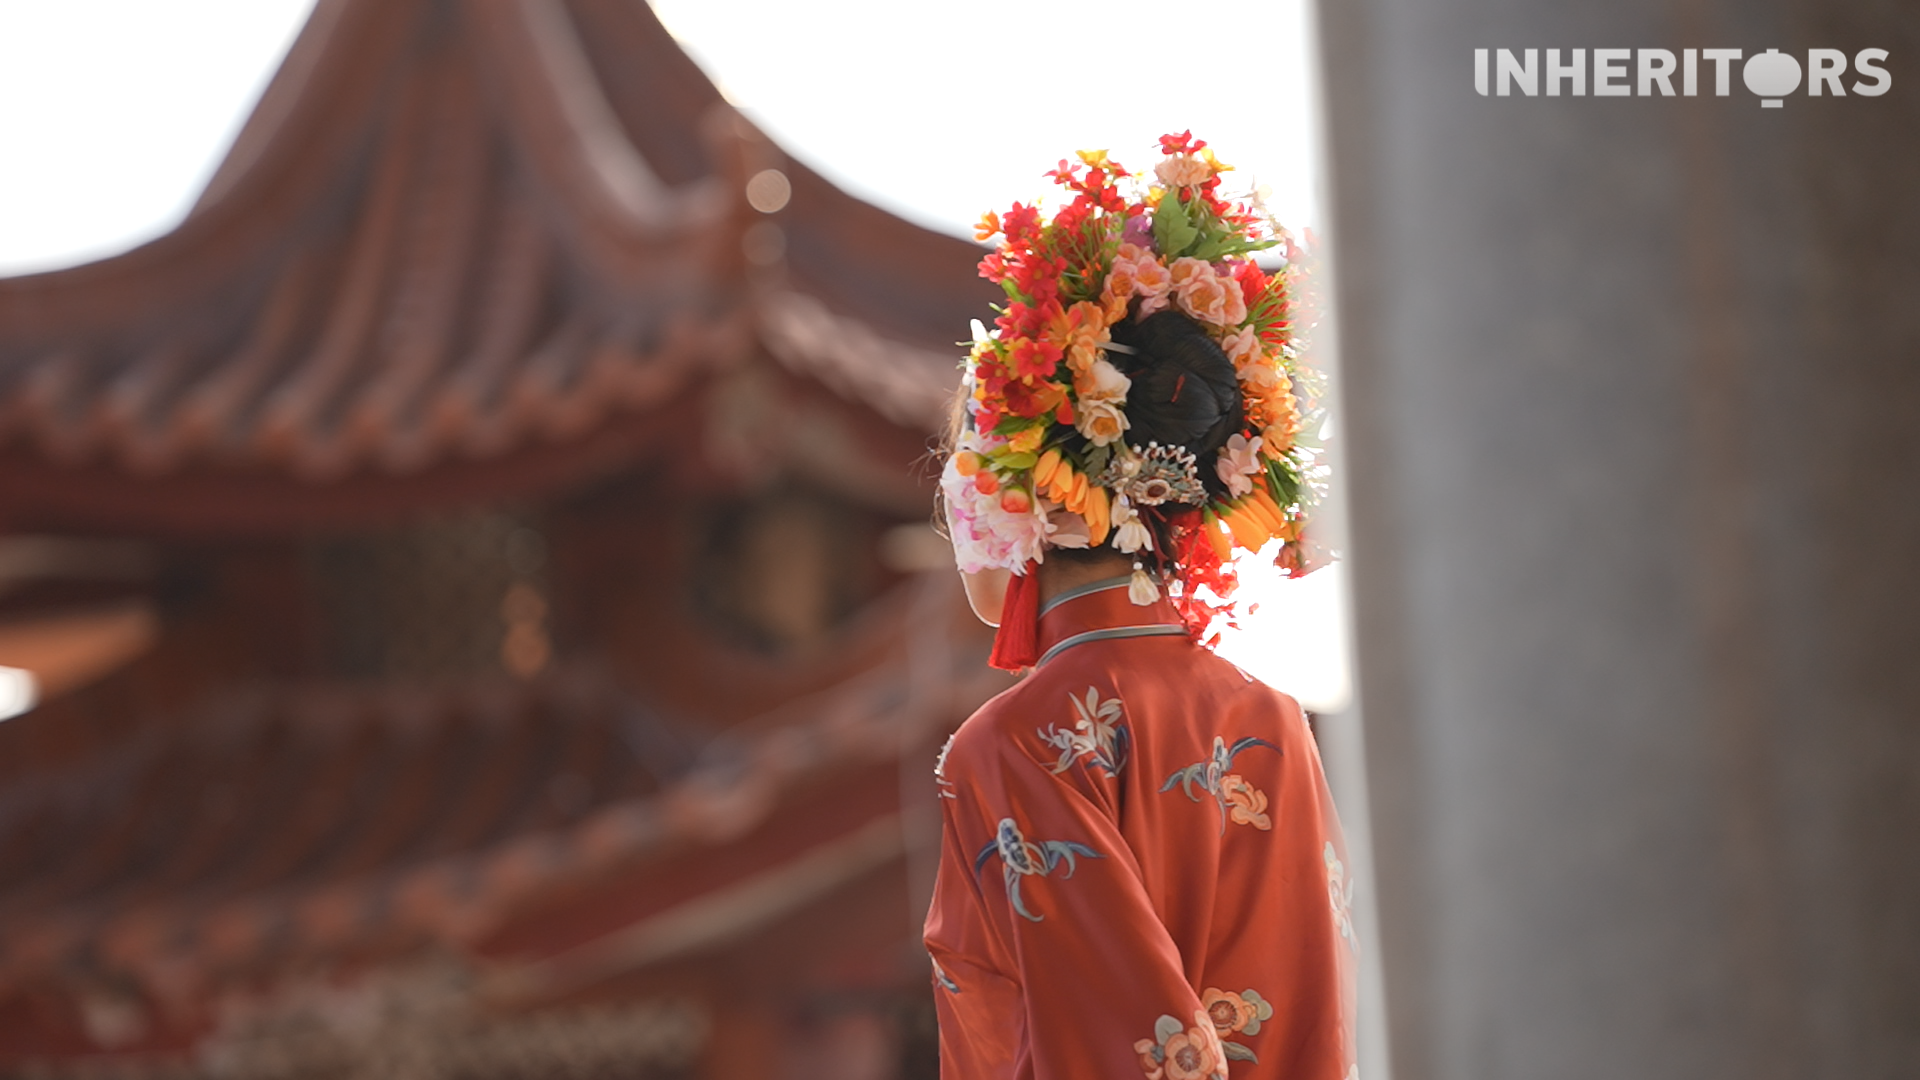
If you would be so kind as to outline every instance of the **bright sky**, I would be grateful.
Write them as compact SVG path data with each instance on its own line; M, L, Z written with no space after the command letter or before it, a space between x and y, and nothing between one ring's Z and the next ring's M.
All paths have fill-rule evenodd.
M1268 188L1267 203L1290 226L1320 224L1304 0L1215 0L1201 21L1159 1L1105 0L1098 6L1057 0L973 0L969 3L910 4L883 0L655 0L661 18L727 95L788 151L848 190L929 227L962 235L984 210L1034 198L1049 186L1040 174L1077 148L1105 148L1136 171L1152 166L1157 135L1189 127L1239 170L1228 177L1230 189ZM314 0L0 0L0 276L60 268L112 255L163 234L180 223L306 18ZM1315 708L1338 708L1348 697L1338 566L1297 582L1248 580L1262 611L1223 652Z

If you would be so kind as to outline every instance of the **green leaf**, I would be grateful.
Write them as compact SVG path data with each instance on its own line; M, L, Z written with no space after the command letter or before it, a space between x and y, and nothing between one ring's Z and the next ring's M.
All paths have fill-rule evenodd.
M1170 1015L1162 1015L1155 1023L1154 1032L1158 1043L1163 1044L1176 1034L1182 1033L1185 1029L1184 1023L1177 1018Z
M1257 1062L1258 1058L1252 1050L1244 1045L1232 1042L1223 1042L1222 1046L1226 1057L1231 1060Z
M1014 453L994 454L992 458L995 464L1006 470L1015 471L1033 468L1037 463L1038 455L1031 452L1018 452Z
M1184 254L1188 246L1194 242L1198 234L1186 208L1174 192L1169 191L1161 200L1155 212L1153 223L1154 238L1164 259L1170 261Z

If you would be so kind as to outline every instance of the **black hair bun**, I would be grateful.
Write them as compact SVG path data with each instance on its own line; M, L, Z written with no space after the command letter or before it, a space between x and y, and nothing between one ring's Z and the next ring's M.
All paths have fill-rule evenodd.
M1129 425L1125 441L1140 448L1155 441L1164 446L1182 446L1199 460L1199 477L1212 495L1225 493L1212 465L1212 457L1245 425L1241 394L1233 362L1201 326L1182 313L1168 309L1136 322L1125 318L1111 327L1112 341L1135 350L1130 354L1112 350L1106 356L1131 382L1124 405Z

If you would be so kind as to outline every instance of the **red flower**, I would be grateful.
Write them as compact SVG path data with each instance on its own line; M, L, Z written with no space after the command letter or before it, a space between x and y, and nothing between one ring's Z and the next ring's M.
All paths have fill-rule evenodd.
M1013 346L1011 358L1014 375L1027 380L1045 378L1053 374L1063 354L1061 347L1048 341L1027 338L1017 341ZM1025 413L1016 407L1015 412L1021 415L1034 415L1047 410L1043 409ZM1013 390L1013 384L1009 385L1009 395Z
M1014 203L1002 220L1002 230L1009 244L1018 244L1024 242L1039 226L1039 214L1037 208Z
M1031 335L1038 322L1034 315L1034 310L1030 305L1014 300L995 321L1002 339L1006 340Z
M1004 280L1006 273L1005 261L1001 252L995 251L989 253L983 257L978 265L979 269L979 276L993 282L998 283Z
M1159 141L1162 152L1167 155L1196 152L1207 145L1204 140L1193 140L1190 129L1176 134L1163 135Z
M1057 384L1043 381L1035 385L1024 382L1016 381L1007 383L1004 394L1008 410L1015 416L1026 417L1039 416L1054 410L1065 397L1065 388Z
M1235 276L1241 288L1244 302L1250 312L1255 308L1258 299L1267 288L1268 278L1254 262L1248 260L1240 265Z
M1059 289L1059 277L1066 267L1066 261L1058 257L1051 258L1028 253L1021 256L1011 269L1011 277L1015 287L1035 304L1044 305L1057 297Z

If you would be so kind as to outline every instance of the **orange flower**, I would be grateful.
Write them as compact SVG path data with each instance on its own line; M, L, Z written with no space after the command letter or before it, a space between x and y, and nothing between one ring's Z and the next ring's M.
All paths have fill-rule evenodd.
M1249 824L1261 830L1271 830L1271 819L1265 812L1268 801L1267 796L1238 774L1227 774L1221 778L1222 793L1227 803L1231 820L1236 823Z
M1048 450L1040 456L1035 466L1033 475L1036 486L1046 488L1052 485L1056 473L1063 460L1058 448Z
M1088 521L1090 545L1096 547L1105 542L1111 529L1110 520L1110 506L1105 488L1090 486L1084 495L1084 506L1082 512Z
M1109 340L1108 326L1111 321L1102 305L1089 301L1081 301L1074 304L1070 312L1075 322L1065 345L1069 365L1077 371L1084 371L1092 365L1100 350Z
M988 211L976 226L974 234L977 241L984 242L990 239L1001 231L1001 222L997 212Z

